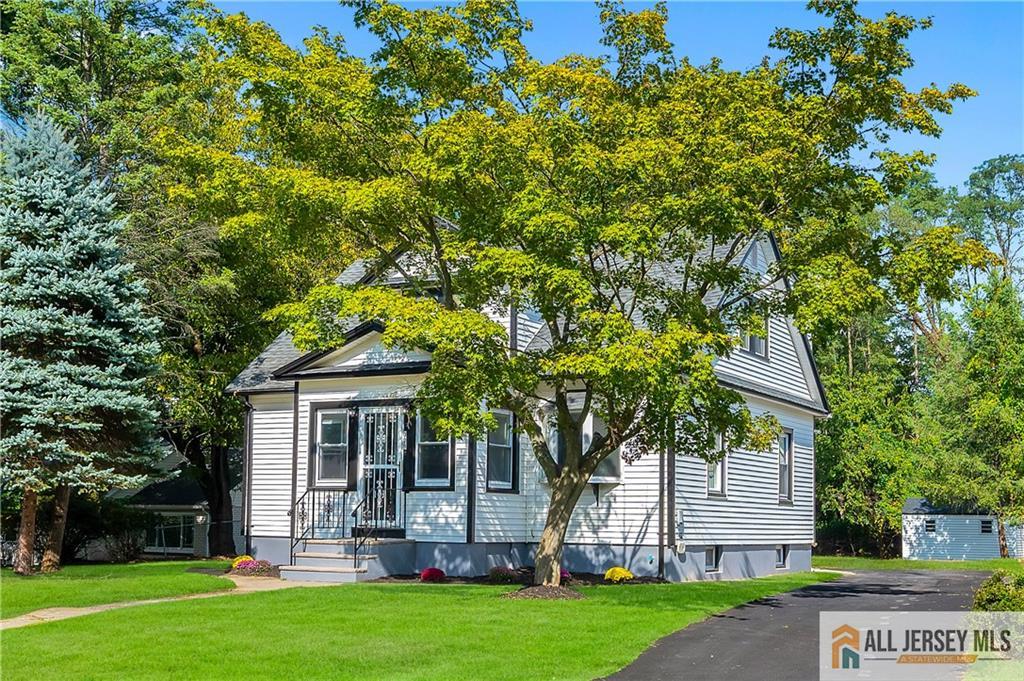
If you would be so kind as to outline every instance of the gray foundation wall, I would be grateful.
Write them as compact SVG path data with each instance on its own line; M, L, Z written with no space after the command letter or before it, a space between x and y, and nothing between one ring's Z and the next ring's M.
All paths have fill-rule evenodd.
M377 547L378 559L373 576L415 573L427 567L438 567L453 576L483 576L493 566L532 566L536 545L525 543L442 543L418 541ZM665 577L671 581L739 579L811 570L811 547L807 545L790 545L787 568L776 568L775 545L723 546L719 571L705 572L705 545L687 545L683 552L665 550ZM566 544L563 556L563 566L571 572L602 573L612 566L624 566L637 576L658 576L657 546L642 546ZM286 538L252 537L253 556L277 564L288 564L290 560L290 540Z

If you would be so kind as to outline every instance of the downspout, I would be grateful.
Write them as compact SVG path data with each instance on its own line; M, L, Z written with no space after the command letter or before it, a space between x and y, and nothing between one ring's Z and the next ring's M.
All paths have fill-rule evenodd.
M475 519L476 485L477 472L476 467L477 456L476 447L476 439L471 436L467 438L467 457L468 461L467 482L466 538L466 544L473 544L475 541Z
M666 457L666 451L663 449L660 454L659 459L659 488L658 509L658 549L657 553L658 567L658 579L664 579L665 575L665 562L664 555L666 543L665 538L665 504L666 496L665 492L666 482L666 473L665 469Z
M244 495L243 493L244 506L243 519L245 542L245 555L252 555L252 540L251 519L252 497L252 469L253 445L252 441L253 435L254 408L249 397L244 394L243 399L246 406L244 453L243 457L245 470Z
M666 450L667 462L667 490L666 519L669 550L674 554L677 537L676 508L676 458L674 448L674 442L670 442Z
M297 380L294 382L293 405L293 441L292 464L291 501L289 510L290 522L289 563L294 566L294 554L293 550L295 539L296 529L295 525L296 521L294 513L295 505L297 501L297 476L299 409L299 384Z

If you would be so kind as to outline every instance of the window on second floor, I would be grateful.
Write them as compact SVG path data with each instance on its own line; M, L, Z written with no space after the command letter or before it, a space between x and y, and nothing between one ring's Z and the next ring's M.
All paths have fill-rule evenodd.
M764 358L768 358L768 338L769 332L767 319L762 335L753 334L745 332L741 333L740 338L740 346L742 350L753 355Z

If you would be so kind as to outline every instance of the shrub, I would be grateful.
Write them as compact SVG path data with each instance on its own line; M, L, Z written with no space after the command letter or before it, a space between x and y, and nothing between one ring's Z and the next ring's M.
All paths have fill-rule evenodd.
M975 594L973 606L975 610L990 611L1024 611L1024 574L1013 575L1004 570L997 570L987 579L983 582Z
M489 582L500 584L512 584L519 581L519 575L517 571L510 567L502 566L496 566L491 568L488 572Z
M244 554L237 557L232 561L231 568L233 569L237 567L241 563L245 561L253 561L254 559L253 557L247 554Z
M420 574L420 580L423 582L443 582L446 576L443 570L435 567L429 567L422 570Z
M623 567L615 566L606 571L604 578L607 581L617 584L634 579L634 575L627 569Z
M275 572L273 565L269 561L263 560L256 560L250 557L245 556L241 556L233 562L232 570L232 574L247 576L274 576Z
M563 566L560 570L560 582L565 583L571 582L573 578L571 573L566 569Z

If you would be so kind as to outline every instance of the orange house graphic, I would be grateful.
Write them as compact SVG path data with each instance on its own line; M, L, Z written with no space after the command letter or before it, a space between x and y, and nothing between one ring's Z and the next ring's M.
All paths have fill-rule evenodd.
M832 669L859 669L859 661L860 631L848 625L843 625L832 631Z

